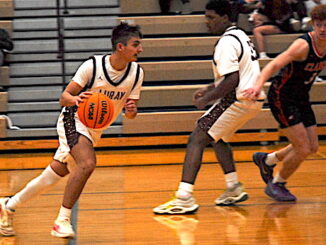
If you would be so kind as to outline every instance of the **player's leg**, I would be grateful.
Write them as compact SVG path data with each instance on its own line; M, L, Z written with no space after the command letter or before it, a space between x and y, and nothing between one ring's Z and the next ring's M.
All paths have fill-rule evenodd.
M275 34L279 33L283 33L282 32L277 26L273 25L260 25L262 26L258 26L253 29L254 40L256 45L255 45L260 56L260 58L269 58L266 53L265 40L265 35Z
M215 200L216 205L231 205L235 203L244 201L248 199L248 194L244 190L242 184L239 182L233 157L233 153L230 144L225 142L221 139L217 142L211 143L215 152L216 156L218 160L221 165L224 175L226 183L226 191Z
M293 126L284 129L284 133L292 144L292 150L287 154L285 156L283 160L283 165L279 173L274 177L272 181L269 181L265 190L265 193L276 200L281 201L295 201L296 197L285 187L286 181L296 170L307 156L312 153L312 149L310 145L311 141L309 140L315 138L314 135L317 137L312 128L308 130L304 126L302 122Z
M283 179L287 180L296 170L307 156L312 153L316 152L318 148L318 138L316 130L316 126L312 126L306 129L303 124L299 124L285 129L285 134L292 144L293 150L288 153L283 160L283 166L280 171L280 175Z
M78 139L78 143L72 147L70 153L73 157L76 163L76 167L72 170L70 174L65 188L63 202L53 228L51 232L52 235L58 237L72 237L75 235L70 222L72 208L78 199L89 177L90 177L96 166L96 160L95 151L92 143L86 136L80 135Z
M267 185L268 181L273 179L273 174L274 168L278 162L282 161L288 153L292 151L293 149L292 144L289 144L289 145L277 151L271 153L259 152L255 152L253 155L253 161L259 168L261 176L263 180Z
M198 209L199 205L196 204L194 199L192 195L194 185L196 178L201 166L203 152L208 143L212 141L211 137L197 125L197 126L190 136L188 141L185 159L183 167L182 176L180 184L175 196L172 200L161 205L153 209L154 214L182 214L193 213Z
M248 199L248 194L244 190L243 185L239 182L234 162L232 149L229 143L226 143L236 131L242 127L247 121L255 117L260 111L262 106L262 102L257 102L249 104L247 103L235 102L224 111L208 131L209 134L218 142L212 143L213 148L222 168L226 183L226 191L215 200L216 205L231 205L238 202L244 201Z
M13 216L16 208L22 204L35 197L58 182L60 179L69 173L67 166L55 160L53 160L49 166L37 177L32 180L20 191L10 198L0 198L0 211L1 215L0 222L0 233L4 236L11 236L15 234L12 226Z

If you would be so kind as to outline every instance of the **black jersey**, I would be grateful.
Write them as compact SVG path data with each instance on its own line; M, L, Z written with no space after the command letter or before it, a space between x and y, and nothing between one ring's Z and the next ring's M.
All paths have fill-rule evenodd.
M300 99L309 99L309 92L314 81L317 76L323 69L326 65L326 55L324 56L318 55L316 48L314 46L312 38L309 32L299 37L307 41L309 45L309 50L308 55L306 60L302 61L294 61L289 64L282 69L273 81L271 89L274 89L280 93L287 96L289 99L293 99L297 100L300 95Z

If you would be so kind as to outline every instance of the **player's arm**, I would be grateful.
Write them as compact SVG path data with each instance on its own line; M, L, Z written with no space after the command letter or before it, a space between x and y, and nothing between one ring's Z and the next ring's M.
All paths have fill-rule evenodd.
M60 105L63 106L67 106L67 107L76 105L78 106L82 101L84 99L88 97L93 93L89 92L84 92L80 94L83 88L77 83L73 81L71 81L61 95L60 100Z
M254 99L258 97L262 89L265 82L281 69L293 61L302 61L306 59L309 50L309 46L307 42L303 39L296 39L293 43L287 50L283 52L265 66L262 71L254 87L244 90L243 93L244 96L250 99Z
M125 107L125 115L128 119L132 119L136 117L137 113L137 104L138 100L134 99L128 99L126 103L125 104L124 109Z
M199 89L194 92L193 97L193 101L194 101L198 98L203 96L206 92L214 88L215 86L213 82L212 84L210 84Z
M197 108L200 109L204 109L208 103L214 100L224 97L236 88L239 84L239 72L237 71L225 75L223 80L221 81L217 87L212 87L212 89L208 90L202 97L198 97L194 99L194 103Z

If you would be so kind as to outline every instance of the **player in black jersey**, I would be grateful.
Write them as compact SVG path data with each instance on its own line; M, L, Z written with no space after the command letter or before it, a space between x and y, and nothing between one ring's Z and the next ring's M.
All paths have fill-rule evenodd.
M285 187L286 181L296 170L308 155L317 152L318 148L318 137L316 129L316 119L309 100L309 92L314 81L317 76L326 66L326 5L322 4L314 8L311 13L312 23L314 30L296 39L289 48L279 55L264 68L255 86L242 92L249 99L255 99L261 90L265 82L274 74L279 71L278 75L273 79L269 90L268 99L272 113L280 125L291 144L280 150L270 154L258 152L253 155L253 160L259 168L262 177L266 184L265 193L274 199L280 201L295 201L296 197ZM283 161L283 166L277 175L273 178L273 168L278 161Z

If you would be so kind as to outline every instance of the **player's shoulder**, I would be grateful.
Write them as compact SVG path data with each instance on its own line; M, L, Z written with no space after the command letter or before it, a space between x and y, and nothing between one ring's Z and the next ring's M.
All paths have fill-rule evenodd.
M143 72L143 67L142 69L141 65L136 62L131 62L131 68L137 71L138 70L140 71L138 72Z

